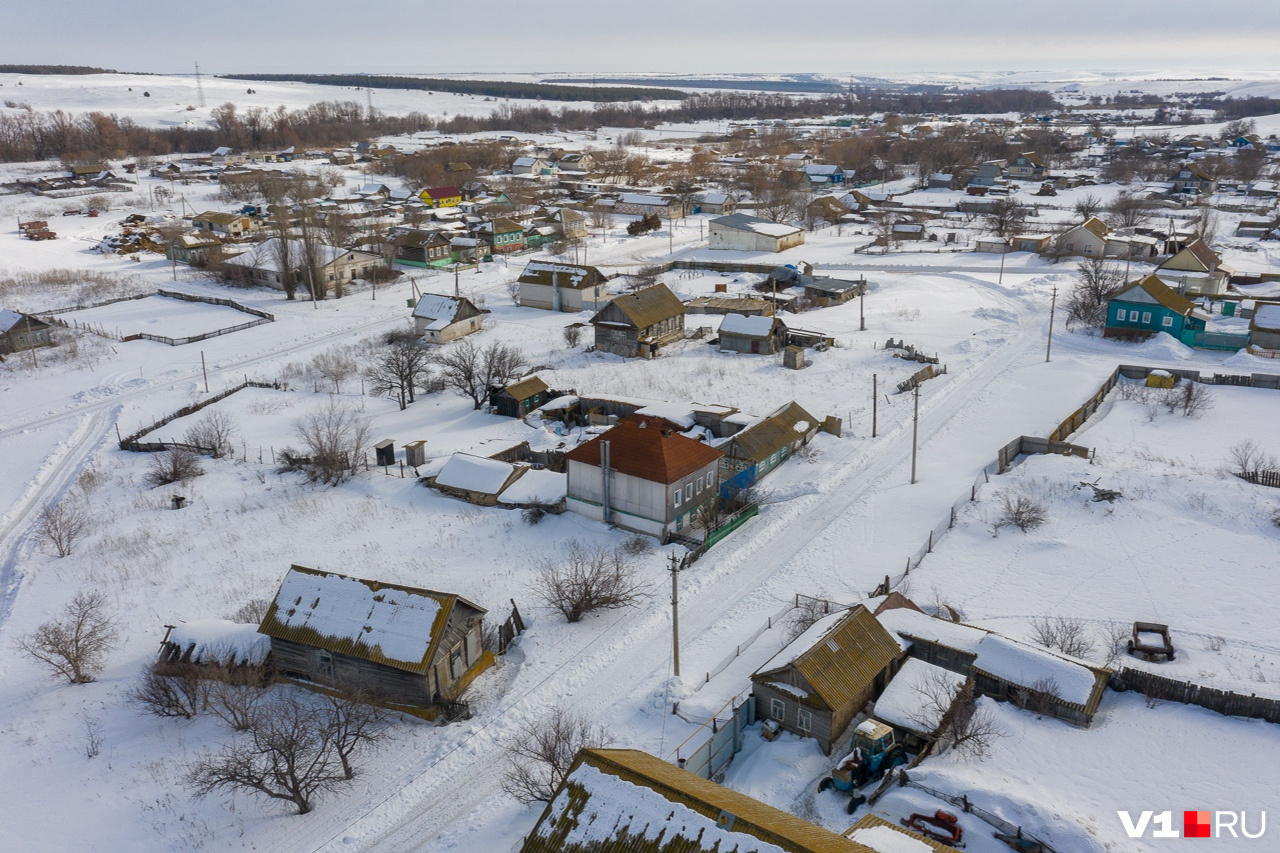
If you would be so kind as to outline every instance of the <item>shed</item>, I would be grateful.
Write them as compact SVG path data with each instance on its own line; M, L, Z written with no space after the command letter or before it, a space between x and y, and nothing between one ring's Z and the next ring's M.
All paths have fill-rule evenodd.
M31 315L0 308L0 355L54 345L50 333L51 325Z
M467 298L428 293L424 293L417 302L412 313L417 333L426 337L429 342L439 344L447 343L481 330L483 326L483 317L490 311L478 307Z
M496 506L500 494L528 470L527 465L517 465L489 458L463 453L456 453L449 458L437 474L426 478L427 485L449 495L477 505Z
M776 720L781 727L797 735L816 739L824 751L828 751L866 703L876 698L889 682L902 650L894 638L863 605L824 616L751 675L756 717Z
M294 565L287 573L258 630L269 637L274 667L283 677L306 684L361 691L388 705L403 707L432 718L447 704L456 700L473 678L494 662L493 653L482 646L481 621L486 610L457 595L363 579Z
M520 853L676 853L875 853L879 852L645 753L628 749L584 749L579 752L563 783L523 844Z
M525 267L517 281L519 287L517 300L520 306L525 307L574 313L587 309L596 310L609 299L607 288L608 277L593 266L543 261L530 261Z
M501 388L491 388L489 401L496 414L507 417L522 418L530 412L554 398L545 382L535 374Z
M741 213L734 213L710 220L708 248L712 249L757 252L780 252L804 243L804 231L800 228Z
M741 314L731 313L725 315L719 330L719 350L750 354L774 354L785 345L787 330L782 321L772 316L749 316Z

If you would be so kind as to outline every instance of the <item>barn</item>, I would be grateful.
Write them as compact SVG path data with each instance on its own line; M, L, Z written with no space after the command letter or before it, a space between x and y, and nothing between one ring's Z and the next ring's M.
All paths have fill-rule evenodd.
M741 213L734 213L711 220L709 224L709 248L715 250L734 250L752 252L779 252L804 243L804 231L800 228Z
M431 718L449 709L475 677L494 662L493 652L483 647L481 626L486 610L455 594L379 582L294 565L287 573L258 630L270 638L271 659L278 674L299 683L360 692L390 706Z

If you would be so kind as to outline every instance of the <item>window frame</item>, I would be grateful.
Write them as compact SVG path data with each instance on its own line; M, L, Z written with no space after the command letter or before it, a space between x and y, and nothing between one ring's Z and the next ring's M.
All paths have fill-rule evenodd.
M812 712L802 707L797 707L797 728L802 731L808 733L812 731Z
M785 722L786 712L786 705L783 699L771 697L770 700L769 714L770 718L781 722Z

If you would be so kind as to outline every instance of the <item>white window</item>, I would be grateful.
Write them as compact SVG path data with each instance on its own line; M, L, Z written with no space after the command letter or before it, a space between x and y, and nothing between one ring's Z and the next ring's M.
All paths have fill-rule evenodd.
M785 721L785 705L783 701L779 699L773 698L770 701L770 717L779 721Z
M692 482L686 486L685 491L685 496L686 500L692 500L694 487Z
M677 489L674 493L674 507L680 507L682 503L683 493L681 489Z
M1118 321L1124 321L1126 318L1126 309L1121 308L1116 311Z
M811 719L811 712L802 708L797 711L797 728L808 733L811 729L812 724Z
M1146 311L1142 313L1142 323L1147 324L1151 322L1151 312Z
M699 477L696 482L696 493L699 494L703 491L704 483L704 477Z
M1166 328L1172 327L1173 323L1172 317L1166 315L1162 321L1162 326Z

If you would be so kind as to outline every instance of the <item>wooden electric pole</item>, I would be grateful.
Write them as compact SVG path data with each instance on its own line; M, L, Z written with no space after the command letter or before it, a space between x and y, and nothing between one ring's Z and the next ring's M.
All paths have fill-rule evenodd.
M680 677L680 657L678 617L678 574L680 568L674 551L670 556L671 564L670 569L672 580L672 599L673 633L673 672L676 678Z
M875 438L877 434L877 417L878 395L878 379L877 374L873 374L873 389L872 412L872 426L871 437Z
M209 393L209 387L207 369L204 352L202 350L200 354L205 387L205 394Z
M1051 312L1049 320L1048 334L1048 338L1046 350L1046 364L1050 361L1052 341L1052 334L1056 305L1056 294L1057 288L1055 284L1052 293L1051 308Z
M917 469L918 427L919 384L917 384L913 390L914 401L913 424L913 440L912 453L911 476L910 483L914 485L917 481L916 473Z
M859 301L860 325L860 331L865 331L865 323L864 308L866 288L865 278L863 278Z

